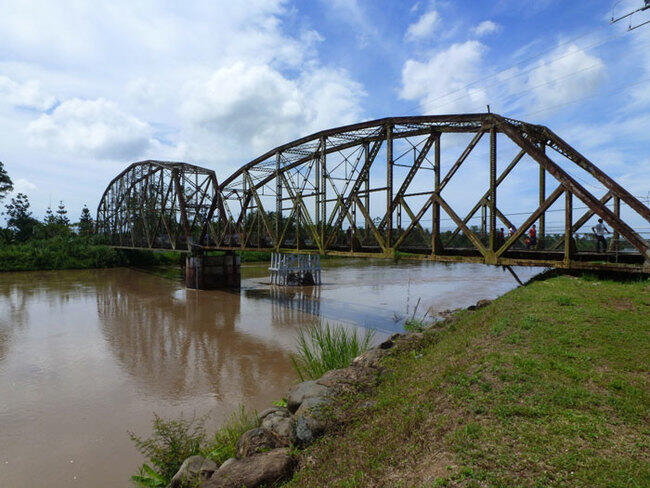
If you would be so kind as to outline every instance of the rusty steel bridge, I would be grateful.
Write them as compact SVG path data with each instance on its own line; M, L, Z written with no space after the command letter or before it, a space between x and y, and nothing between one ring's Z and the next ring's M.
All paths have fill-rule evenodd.
M650 247L642 231L650 222L649 208L548 128L488 113L385 118L322 131L270 150L219 181L213 170L185 163L148 160L132 164L110 182L97 209L97 230L111 246L138 249L170 249L186 252L197 250L253 250L329 254L362 257L389 257L400 256L446 262L475 262L503 266L520 265L593 270L650 271ZM600 217L613 232L607 252L594 253L594 241L579 232L594 217ZM514 208L513 193L531 181L536 190L517 204L518 213L501 212L500 208ZM525 245L526 232L536 224L538 240L535 246ZM551 230L550 217L560 215L561 222ZM600 188L597 196L585 187Z

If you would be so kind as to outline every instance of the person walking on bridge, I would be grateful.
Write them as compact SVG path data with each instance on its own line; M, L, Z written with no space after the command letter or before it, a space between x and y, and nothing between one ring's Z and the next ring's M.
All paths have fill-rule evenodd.
M605 238L605 233L611 233L605 226L603 223L603 219L598 219L598 224L591 228L596 238L596 252L598 253L602 252L600 251L601 243L603 248L604 253L607 249L607 242Z

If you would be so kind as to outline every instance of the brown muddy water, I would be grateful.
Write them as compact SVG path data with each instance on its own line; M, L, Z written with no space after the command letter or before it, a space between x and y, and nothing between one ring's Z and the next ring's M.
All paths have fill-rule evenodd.
M82 487L109 488L130 486L129 477L143 461L129 439L127 430L148 435L154 412L166 418L209 415L208 428L216 428L240 403L261 410L283 395L296 379L290 359L298 329L319 320L378 329L377 338L401 329L404 316L411 314L420 297L417 315L471 304L482 298L494 298L516 286L511 276L497 268L471 264L397 263L361 260L327 261L321 288L274 291L264 284L265 266L244 267L241 293L185 290L178 282L130 269L11 273L0 274L0 487ZM540 269L520 269L520 277L529 278Z

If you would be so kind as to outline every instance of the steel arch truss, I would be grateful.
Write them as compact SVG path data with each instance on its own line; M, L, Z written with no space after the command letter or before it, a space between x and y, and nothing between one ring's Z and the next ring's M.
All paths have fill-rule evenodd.
M650 255L648 243L620 217L620 208L623 204L650 224L650 212L647 207L546 127L526 123L492 114L457 115L386 118L319 132L274 149L247 164L224 180L215 193L216 179L211 171L188 165L152 162L136 163L111 182L97 212L102 232L112 237L110 242L137 247L163 247L151 232L151 222L161 220L169 238L179 248L174 232L183 231L185 246L193 242L209 248L228 249L289 249L308 252L393 256L397 251L410 251L439 261L471 260L492 264L535 264L570 267L579 261L574 252L573 233L593 215L599 216L638 253L637 263L647 266ZM507 216L498 209L499 187L524 157L539 167L539 205L507 240L499 237L496 225L513 226ZM482 140L489 148L481 154L490 173L485 192L467 191L467 195L473 194L477 204L460 214L445 190L461 168ZM170 184L155 192L154 204L148 204L151 175L165 172L185 190L174 193L180 220L175 228L166 217L172 208L163 195ZM546 212L563 196L565 211L563 238L552 245L544 243ZM187 193L188 168L196 174L209 175L212 187L196 185L190 195L203 194L207 200L195 207L184 206L187 222L183 224L182 199ZM596 179L607 191L604 197L597 198L572 176L574 170ZM539 223L540 247L527 253L518 244L533 223ZM507 163L497 174L497 140L503 140L516 148L515 157L498 163ZM441 141L452 138L451 148L458 147L456 154L441 156ZM574 199L585 205L587 213L573 222ZM441 214L454 224L456 230L441 232ZM469 224L481 210L482 232ZM555 190L546 194L546 176L554 178ZM457 134L467 134L468 144L459 147ZM571 166L571 172L564 169L555 159L561 158ZM606 205L612 199L613 210ZM591 261L603 260L592 256Z
M216 234L215 226L220 221L223 209L217 180L213 171L186 163L155 161L149 160L132 164L111 182L103 195L98 208L97 219L97 232L108 238L110 244L122 247L189 250L193 244L204 242L208 233Z

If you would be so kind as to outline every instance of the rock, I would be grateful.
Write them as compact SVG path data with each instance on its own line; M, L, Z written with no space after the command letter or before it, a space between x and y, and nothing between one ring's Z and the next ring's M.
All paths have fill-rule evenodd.
M263 485L271 486L288 478L293 471L294 463L288 448L280 448L263 453L255 454L249 457L238 459L233 458L225 462L214 474L211 479L201 484L202 488L251 488Z
M425 334L422 332L410 332L399 339L396 343L396 347L401 350L406 349L418 344L425 339Z
M319 384L328 387L338 394L359 391L374 386L377 380L377 370L368 366L360 365L341 369L331 370L324 374L320 379L315 381Z
M287 415L291 415L286 407L281 407L275 406L273 407L268 408L259 414L258 415L258 419L261 421L269 415L280 412L285 414L285 411Z
M287 407L290 412L294 413L300 406L305 399L312 397L327 396L331 394L331 393L327 387L316 383L316 381L305 381L294 386L290 389L287 395Z
M204 481L210 479L213 474L219 467L215 461L206 458L201 466L199 473L199 480Z
M242 434L236 445L236 456L239 458L247 457L253 454L269 450L278 447L275 436L265 428L259 427L250 430Z
M394 341L390 339L388 340L383 342L379 345L379 349L383 349L383 350L392 348L394 345Z
M363 367L380 368L380 360L390 352L389 350L379 349L372 349L368 351L353 359L352 364L355 367Z
M185 460L177 472L173 477L167 488L185 488L194 487L199 479L199 474L205 460L202 456L197 455L189 457Z
M484 307L490 304L493 301L486 299L480 299L476 304L476 309L479 309Z
M477 309L476 305L471 305L467 307L467 310L472 311L478 310Z
M276 408L269 412L263 412L261 426L266 429L275 436L277 447L286 447L293 443L295 439L294 431L292 423L291 414L286 408Z
M301 405L295 415L295 434L298 441L304 445L310 444L313 440L324 432L327 425L327 420L324 413L323 407L332 403L331 398L323 397L312 397L305 400Z

